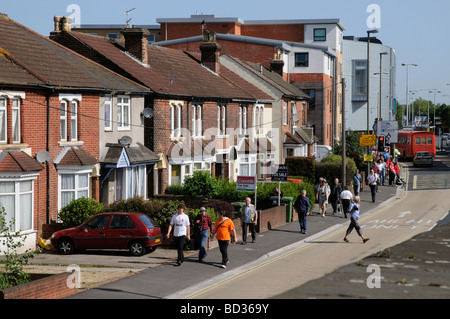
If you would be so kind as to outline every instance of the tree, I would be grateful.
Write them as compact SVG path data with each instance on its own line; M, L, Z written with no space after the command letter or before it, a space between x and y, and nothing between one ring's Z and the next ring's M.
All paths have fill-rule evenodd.
M346 131L346 157L350 157L354 160L357 167L361 167L364 160L364 155L366 152L366 147L360 147L360 139L361 133L354 131ZM342 142L340 142L334 146L333 153L337 155L342 155Z
M441 108L440 112L442 127L444 130L444 131L448 132L450 128L450 106L448 105L446 105Z

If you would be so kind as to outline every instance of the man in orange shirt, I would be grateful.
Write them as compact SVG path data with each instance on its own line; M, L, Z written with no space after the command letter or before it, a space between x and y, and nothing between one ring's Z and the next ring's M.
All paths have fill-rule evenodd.
M229 217L224 216L224 212L219 211L219 218L216 223L214 231L211 235L212 238L215 234L218 241L220 251L222 255L222 263L221 267L225 269L228 262L228 255L227 251L229 243L231 239L231 233L233 233L234 241L235 245L237 241L237 237L233 221Z

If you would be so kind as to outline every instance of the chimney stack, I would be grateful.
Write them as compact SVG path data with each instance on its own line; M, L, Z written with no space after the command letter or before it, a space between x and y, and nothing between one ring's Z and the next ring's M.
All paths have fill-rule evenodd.
M54 39L61 31L71 32L72 24L72 18L65 16L54 16L53 21L54 19L54 30L50 32L50 39Z
M220 69L220 65L219 54L221 50L221 46L216 42L216 32L203 31L203 41L200 46L201 56L201 63L208 68L214 72L219 74Z
M279 74L281 76L283 76L283 72L284 62L281 58L280 60L280 56L278 53L274 53L274 57L272 61L270 66L272 71Z
M139 28L128 28L121 31L125 39L125 50L141 61L144 64L148 64L148 38L150 34L149 29Z

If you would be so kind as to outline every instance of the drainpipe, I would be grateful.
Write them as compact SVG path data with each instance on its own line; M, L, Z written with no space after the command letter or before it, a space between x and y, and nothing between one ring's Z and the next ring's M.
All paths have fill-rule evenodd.
M46 191L46 223L49 224L50 222L50 193L49 195L50 189L50 178L49 161L46 161L47 180ZM50 100L52 93L49 93L46 98L47 102L47 110L46 131L46 151L49 152L49 141L50 111Z

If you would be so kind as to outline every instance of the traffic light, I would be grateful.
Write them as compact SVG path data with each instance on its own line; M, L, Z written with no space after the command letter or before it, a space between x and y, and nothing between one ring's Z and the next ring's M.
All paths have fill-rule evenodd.
M378 139L378 152L384 152L385 144L385 137L383 136L379 136Z

